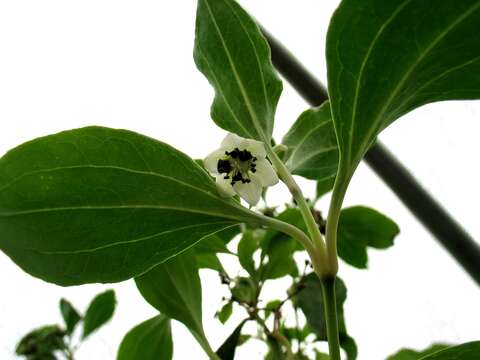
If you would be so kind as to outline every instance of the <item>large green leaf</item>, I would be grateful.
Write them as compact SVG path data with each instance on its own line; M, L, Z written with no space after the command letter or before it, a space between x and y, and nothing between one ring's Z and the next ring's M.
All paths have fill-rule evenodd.
M170 360L173 356L173 345L170 322L169 318L161 314L154 317L136 326L127 333L120 344L117 355L117 360L135 360L139 359L144 360Z
M478 360L480 355L480 341L471 342L451 347L420 358L420 360Z
M298 294L293 298L294 304L300 308L306 317L307 323L317 336L318 340L323 341L327 341L326 320L324 314L324 303L322 295L322 288L321 283L318 277L315 273L309 273L300 284L297 284L291 291ZM347 290L342 280L338 277L335 282L335 291L340 344L346 353L348 360L355 360L357 356L357 348L355 342L347 333L343 309L343 305L347 296Z
M434 101L461 99L480 99L480 38L478 31L480 20L480 0L445 0L433 2L429 0L343 0L333 17L329 27L327 39L328 84L334 122L341 154L341 167L345 166L351 173L379 132L402 115L420 106Z
M256 251L259 247L260 241L263 236L265 232L260 229L250 229L246 231L245 230L238 244L237 251L239 261L243 268L253 277L256 275L256 271L255 264L253 256Z
M215 99L211 109L211 115L213 119L220 127L244 137L256 139L269 143L272 134L275 110L282 88L282 84L275 72L271 63L269 47L255 22L234 0L199 0L197 12L194 58L198 68L204 74L215 89Z
M0 161L0 248L20 266L34 276L63 285L71 285L92 282L114 282L124 280L140 274L191 246L204 237L237 223L259 217L230 199L224 199L218 194L215 184L205 171L186 155L163 143L129 131L95 127L88 127L41 138L26 143L7 153Z
M136 284L141 294L147 302L168 317L182 322L190 331L203 347L209 347L205 337L202 321L202 299L201 284L194 250L187 250L187 251L155 267L146 273L136 278Z
M73 332L76 326L81 319L81 315L78 312L73 306L70 302L63 298L60 301L59 305L61 313L65 323L66 327L67 334L71 335Z
M361 206L355 206L341 210L338 233L338 252L340 257L349 264L358 268L366 268L368 260L367 247L371 247L379 249L385 249L393 245L394 238L398 235L399 229L395 222L384 215L373 209Z
M283 139L282 143L289 146L284 158L287 166L292 173L317 181L326 189L322 192L326 192L332 188L334 183L338 165L338 151L337 142L332 120L329 101L320 106L303 112Z
M429 355L444 349L450 346L446 344L435 344L424 350L420 351L409 349L403 349L399 351L393 355L389 356L386 360L417 360L427 355Z
M108 322L112 318L116 305L115 294L113 290L108 290L104 292L99 294L92 300L87 309L83 321L83 330L82 339L86 338L90 335Z

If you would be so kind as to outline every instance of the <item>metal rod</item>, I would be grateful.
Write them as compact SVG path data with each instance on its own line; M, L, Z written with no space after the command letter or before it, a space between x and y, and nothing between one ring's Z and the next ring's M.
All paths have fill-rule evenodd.
M455 259L473 279L480 285L480 247L474 240L420 184L404 166L378 141L366 154L365 161L373 170L390 188L411 212ZM308 103L313 106L318 106L329 98L326 89L287 49L264 29L261 28L270 45L273 64L279 72Z

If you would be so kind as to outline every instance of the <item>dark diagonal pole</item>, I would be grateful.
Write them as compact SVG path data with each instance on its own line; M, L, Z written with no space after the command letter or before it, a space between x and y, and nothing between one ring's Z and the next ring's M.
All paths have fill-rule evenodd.
M448 213L418 182L412 175L381 143L377 142L368 152L365 157L365 161L373 170L390 188L411 212L430 232L469 274L480 286L480 247L469 235ZM270 45L272 54L272 61L277 70L310 105L318 106L329 98L324 86L309 73L295 57L264 29L262 29Z

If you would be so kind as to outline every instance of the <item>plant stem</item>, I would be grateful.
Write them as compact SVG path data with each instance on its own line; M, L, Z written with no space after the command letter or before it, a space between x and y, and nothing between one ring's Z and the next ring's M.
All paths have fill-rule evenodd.
M340 353L340 348L338 328L337 313L336 307L335 284L335 277L328 277L321 279L323 300L324 300L325 315L327 332L327 337L329 348L329 354L331 360L341 360Z
M323 275L323 269L326 258L326 252L325 243L309 206L306 201L300 188L283 162L273 150L269 147L267 147L267 151L269 158L276 169L281 180L285 183L296 202L304 220L312 240L315 256L311 259L314 267L319 276Z
M221 360L220 358L211 347L205 335L203 334L198 334L197 332L190 330L192 334L196 339L199 344L211 360Z

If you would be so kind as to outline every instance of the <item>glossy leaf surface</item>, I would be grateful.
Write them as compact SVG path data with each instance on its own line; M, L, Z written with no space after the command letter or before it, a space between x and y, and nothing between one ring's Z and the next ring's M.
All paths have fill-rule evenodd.
M477 33L480 20L480 0L444 0L433 3L429 0L343 0L333 17L328 30L327 47L328 86L334 122L342 155L342 165L350 174L379 132L402 115L422 105L436 101L460 99L480 99L480 38Z
M82 339L84 339L90 335L108 322L112 318L116 305L115 294L113 290L108 290L96 296L89 305L86 311L83 322L83 330Z
M368 259L367 251L367 247L379 249L385 249L393 245L394 238L399 234L399 227L390 219L384 215L373 209L361 206L356 206L341 210L338 233L338 252L340 257L349 264L358 268L366 268Z
M211 110L211 115L213 119L220 127L244 137L263 141L269 143L273 128L275 110L282 88L282 84L275 72L271 63L269 46L252 18L233 0L198 0L195 40L194 58L198 68L204 74L215 89L215 98Z
M163 315L158 315L136 326L125 335L119 347L117 355L117 360L133 360L137 359L146 360L170 360L173 356L173 345L170 322L169 318Z
M326 192L332 188L334 183L338 165L338 151L337 142L332 120L330 106L329 102L326 102L317 108L310 109L302 113L281 142L289 147L284 157L287 166L292 173L309 179L316 180L327 189L322 192Z
M205 171L184 154L161 142L129 131L95 127L89 127L40 138L24 144L7 153L0 161L0 248L27 272L42 279L62 285L71 285L92 282L116 282L138 275L189 247L204 237L241 221L256 217L233 200L220 197L214 183Z

